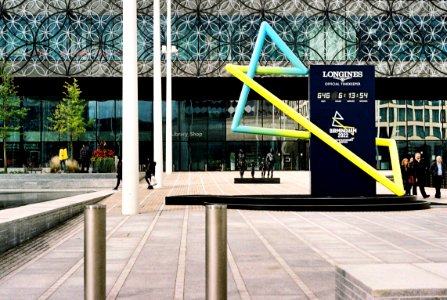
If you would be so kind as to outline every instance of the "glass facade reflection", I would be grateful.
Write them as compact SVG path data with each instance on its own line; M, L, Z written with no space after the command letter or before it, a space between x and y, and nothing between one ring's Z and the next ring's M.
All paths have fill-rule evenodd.
M306 146L299 148L304 142L284 138L256 135L246 135L236 134L230 131L236 100L187 100L183 101L173 101L173 129L172 133L173 147L173 170L191 171L202 170L235 170L235 155L242 147L247 154L247 159L258 162L272 147L281 155L295 158L287 161L279 159L277 168L294 170L307 168L306 157ZM57 155L60 144L68 145L67 137L48 130L48 118L56 108L57 101L53 99L24 98L23 105L30 109L29 118L23 121L23 135L17 133L8 143L9 167L20 167L26 162L39 166L46 166L52 157ZM87 100L85 116L86 120L94 120L94 124L74 143L75 160L83 143L92 151L96 149L100 141L106 141L107 147L114 150L117 154L121 153L122 100ZM250 100L246 107L247 117L244 122L253 126L265 126L281 128L296 128L296 124L263 100ZM152 134L153 130L152 117L152 100L139 100L139 142L140 162L144 163L145 159L152 156ZM298 110L306 106L306 100L291 100L287 103Z
M214 100L191 100L173 101L173 129L172 133L173 147L173 169L179 171L206 171L235 170L235 155L241 148L246 152L247 160L257 162L272 148L279 154L276 169L293 170L308 170L308 141L267 136L233 133L230 129L237 100ZM424 159L431 160L438 154L446 158L445 148L447 129L445 120L447 108L446 100L377 100L376 105L376 122L377 137L396 139L401 157L413 155L416 151L422 151ZM56 156L60 143L67 144L67 137L48 130L48 118L55 109L57 101L49 98L29 98L25 97L22 104L29 109L29 117L23 121L22 132L13 135L7 145L9 166L20 167L26 162L43 166L48 164L52 156ZM117 99L87 100L86 119L96 121L74 144L74 152L76 157L82 144L86 144L92 152L100 141L105 141L110 148L120 155L122 147L122 101ZM264 100L249 100L245 108L244 125L301 130L297 124ZM145 158L152 157L153 145L152 100L139 100L139 161L144 164ZM377 147L377 169L389 169L389 155L387 149ZM308 100L287 100L286 103L305 116L308 116Z

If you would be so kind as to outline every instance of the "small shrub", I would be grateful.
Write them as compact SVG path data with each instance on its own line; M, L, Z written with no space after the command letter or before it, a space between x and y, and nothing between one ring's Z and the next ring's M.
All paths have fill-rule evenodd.
M98 149L95 150L92 154L91 161L93 168L93 172L96 173L108 173L115 172L115 157L114 159L115 154L113 150L105 148L106 144L104 141L101 141Z
M70 160L66 160L66 168L68 173L74 173L79 172L80 169L79 166L78 162L76 160L72 160L68 159Z
M60 161L58 157L59 156L55 156L51 158L50 163L50 167L51 173L58 173L61 168Z
M113 158L100 158L102 159L97 159L93 162L94 168L94 172L99 173L110 173L115 171L115 159Z

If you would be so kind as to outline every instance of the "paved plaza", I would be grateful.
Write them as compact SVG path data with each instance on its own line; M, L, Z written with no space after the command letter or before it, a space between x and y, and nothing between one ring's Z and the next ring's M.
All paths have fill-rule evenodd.
M434 189L428 188L430 199L438 203L428 210L388 212L303 212L228 210L228 299L336 299L335 287L336 267L342 265L388 265L409 264L416 267L421 264L447 264L447 191L443 189L443 199L434 199ZM177 172L165 176L162 189L147 190L143 180L139 186L140 214L133 216L121 216L121 190L101 202L107 205L107 299L205 299L205 208L201 206L166 206L163 199L169 195L202 194L231 195L256 194L309 194L309 172L281 171L274 174L281 179L281 184L233 184L238 172ZM0 256L0 299L84 299L83 256L83 214ZM389 193L386 189L378 185L378 193Z

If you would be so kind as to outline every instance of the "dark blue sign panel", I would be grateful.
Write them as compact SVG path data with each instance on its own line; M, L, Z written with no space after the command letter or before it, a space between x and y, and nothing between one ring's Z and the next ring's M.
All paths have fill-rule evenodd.
M373 66L347 65L314 65L310 67L309 84L310 120L333 138L370 164L375 165L375 79ZM311 196L376 196L376 181L347 159L312 134L310 144Z

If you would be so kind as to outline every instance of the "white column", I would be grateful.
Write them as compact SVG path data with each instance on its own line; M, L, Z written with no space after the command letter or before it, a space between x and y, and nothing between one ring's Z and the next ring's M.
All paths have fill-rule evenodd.
M153 114L154 138L153 142L154 148L154 160L156 163L156 179L158 184L154 187L160 188L162 187L163 167L164 162L163 159L163 148L162 125L162 104L161 81L161 54L160 31L160 0L153 0L153 56L154 54L153 63L154 96L153 103Z
M166 35L167 44L166 47L166 165L165 169L167 174L172 174L172 71L172 64L171 59L172 55L171 36L171 0L167 0Z
M123 164L122 201L122 214L127 215L138 214L138 186L139 176L138 159L139 155L138 150L138 106L137 41L137 9L136 0L127 0L123 2L123 94L122 109L123 113L122 122L122 160Z

